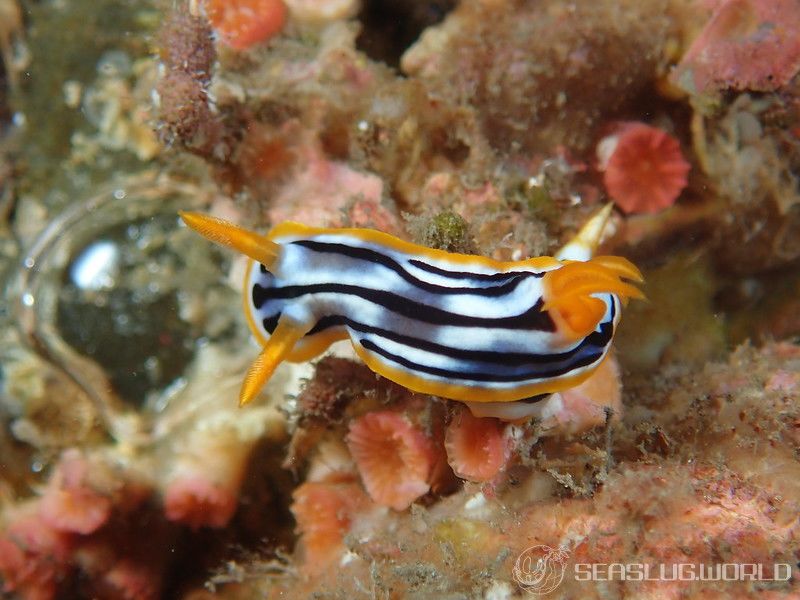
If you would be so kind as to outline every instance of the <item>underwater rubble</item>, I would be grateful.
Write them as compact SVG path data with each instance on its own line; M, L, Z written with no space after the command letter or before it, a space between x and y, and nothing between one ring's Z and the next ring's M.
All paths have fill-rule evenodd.
M0 0L0 267L6 298L0 314L0 595L27 600L74 598L522 598L546 593L553 598L792 598L800 596L800 56L800 5L794 0L397 0L114 0L55 2ZM645 300L627 304L611 354L586 381L522 406L527 411L504 420L474 405L411 391L370 370L345 343L310 361L282 364L251 405L236 405L242 379L259 351L241 307L245 259L217 249L181 224L177 211L202 211L259 232L287 220L317 227L369 227L427 247L511 262L554 253L608 202L614 205L599 253L627 257L643 271Z

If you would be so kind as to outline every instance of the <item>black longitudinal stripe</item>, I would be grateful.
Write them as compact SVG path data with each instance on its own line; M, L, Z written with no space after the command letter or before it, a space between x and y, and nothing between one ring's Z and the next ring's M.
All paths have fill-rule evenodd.
M320 319L306 335L312 336L329 328L339 326L346 326L359 333L376 335L380 337L412 348L445 356L459 360L495 364L507 366L544 365L562 362L570 359L590 346L602 350L611 340L613 328L610 322L604 323L599 331L593 332L572 349L561 353L541 354L495 351L466 350L440 344L384 329L364 324L340 315L329 315Z
M487 383L493 382L502 383L518 382L535 379L542 379L558 377L578 368L592 364L602 357L603 351L587 355L564 367L552 369L550 371L525 373L510 375L506 375L488 372L462 372L420 364L388 351L367 339L361 338L359 342L364 348L375 353L412 371L424 373L448 379L480 382Z
M277 326L280 317L282 313L278 312L270 317L266 317L262 319L262 324L265 329L271 336Z
M490 327L551 332L555 330L555 325L548 313L541 310L542 304L541 297L532 307L517 316L493 318L461 315L426 305L386 291L350 285L330 283L295 286L274 287L266 288L257 283L252 287L252 297L255 308L259 310L266 301L274 299L292 299L309 294L329 293L353 295L379 305L388 310L416 320L442 326L446 325L470 327Z
M527 398L516 401L521 403L530 404L534 404L539 402L551 396L552 395L548 393L544 393L546 394L541 394Z
M478 281L495 282L501 282L520 275L530 276L540 278L544 276L546 272L505 272L488 274L463 271L452 271L431 265L423 261L416 259L411 259L407 262L412 265L421 270L444 277L456 279L470 279Z
M339 254L353 259L365 261L374 264L379 264L395 272L404 280L418 288L427 292L439 294L466 294L491 297L500 296L511 292L527 277L539 275L532 272L514 272L499 285L484 287L467 286L463 287L449 287L431 283L420 279L409 273L396 261L390 257L371 249L350 246L345 244L322 242L311 240L299 240L292 243L316 252Z

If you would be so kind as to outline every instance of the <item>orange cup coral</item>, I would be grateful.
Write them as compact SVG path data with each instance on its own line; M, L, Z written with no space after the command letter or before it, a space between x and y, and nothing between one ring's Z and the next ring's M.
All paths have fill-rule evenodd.
M619 420L622 411L620 371L615 355L609 355L589 378L577 386L554 394L541 404L540 427L544 435L579 435L593 428L606 424L609 418Z
M458 477L477 482L486 482L495 477L502 469L508 460L510 447L504 437L504 426L498 419L489 417L481 418L473 416L469 410L462 407L447 427L445 435L445 446L448 457L448 462Z
M206 11L209 19L214 29L220 36L224 43L237 50L245 50L272 37L282 29L285 23L287 15L287 8L282 0L206 0Z
M663 130L639 122L627 122L619 125L617 132L603 139L597 146L597 151L600 169L604 171L604 184L609 195L616 204L627 213L653 213L671 206L685 187L690 165L683 157L678 141Z
M346 441L368 494L376 503L403 511L415 500L428 492L430 488L429 479L436 455L432 442L402 414L392 411L375 411L352 421Z
M356 481L345 481L305 482L294 491L291 509L297 522L297 528L301 536L305 564L308 570L318 570L331 563L344 550L343 539L350 527L354 514L370 503Z

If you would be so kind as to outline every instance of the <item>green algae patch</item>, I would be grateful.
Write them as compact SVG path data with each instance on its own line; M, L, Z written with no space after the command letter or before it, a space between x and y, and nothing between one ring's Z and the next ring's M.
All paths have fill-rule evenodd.
M455 212L447 210L430 217L420 216L422 217L412 216L408 217L408 226L411 233L416 242L424 246L464 254L475 254L476 250L469 225L465 219Z

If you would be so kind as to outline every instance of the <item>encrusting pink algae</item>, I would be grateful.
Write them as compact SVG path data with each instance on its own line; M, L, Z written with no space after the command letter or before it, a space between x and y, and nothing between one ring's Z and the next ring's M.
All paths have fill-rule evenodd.
M793 0L406 0L185 0L136 5L113 0L42 3L0 0L0 246L8 305L0 317L0 595L21 600L211 598L523 598L548 591L547 598L800 598L800 318L800 5ZM645 297L625 304L612 349L591 376L564 390L515 402L461 402L412 391L374 372L343 343L313 361L283 362L249 406L236 406L241 381L257 353L241 309L246 260L206 243L178 221L177 211L204 212L260 233L286 220L326 228L366 227L431 248L507 261L554 255L605 205L609 212L594 256L627 258L643 272ZM431 352L459 347L444 328ZM358 284L383 293L366 268ZM542 345L542 360L560 360Z

